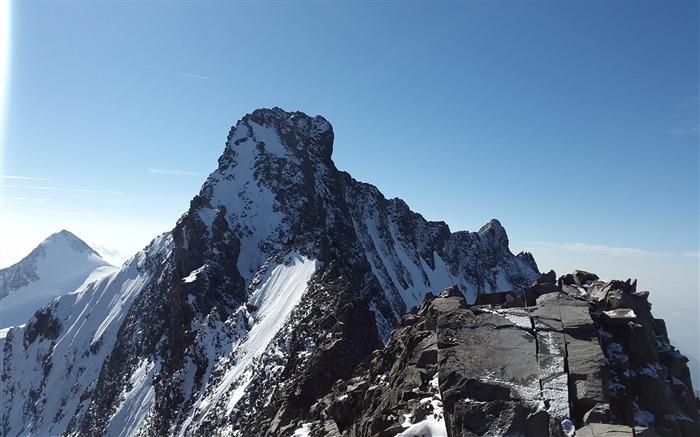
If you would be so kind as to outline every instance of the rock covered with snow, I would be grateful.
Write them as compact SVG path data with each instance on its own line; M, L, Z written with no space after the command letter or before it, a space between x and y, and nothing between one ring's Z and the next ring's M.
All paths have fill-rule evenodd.
M302 425L313 403L330 391L336 379L347 377L391 332L405 310L420 304L428 291L437 291L454 284L471 304L478 294L508 291L518 294L539 275L532 255L510 253L506 231L496 219L477 232L452 232L444 222L428 222L399 199L386 199L376 188L338 170L331 159L334 133L326 119L275 109L255 110L232 127L219 163L172 231L160 236L118 271L46 306L27 326L10 330L5 341L1 393L13 403L3 403L0 424L3 434L132 435L275 435Z
M35 248L30 254L14 265L0 270L0 329L26 323L36 311L56 297L76 290L87 280L93 280L115 269L95 251L79 238L68 231L63 230L48 237Z

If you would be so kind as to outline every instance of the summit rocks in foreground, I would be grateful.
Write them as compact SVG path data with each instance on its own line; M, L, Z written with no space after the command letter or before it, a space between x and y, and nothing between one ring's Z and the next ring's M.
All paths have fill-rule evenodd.
M120 269L46 305L21 327L11 328L3 341L1 398L13 400L0 405L0 435L286 435L312 416L311 407L330 391L335 381L351 377L357 365L389 338L392 329L406 310L421 303L429 290L439 290L454 284L470 303L478 296L509 289L517 295L540 274L530 253L511 254L505 229L494 219L477 232L452 232L444 222L428 222L399 199L386 199L376 188L338 170L331 159L334 135L331 125L322 117L274 109L258 110L242 118L230 132L217 166L171 231L159 236Z
M686 359L670 345L663 321L652 317L647 292L636 292L636 282L600 281L594 274L578 271L560 278L557 285L553 271L543 276L525 292L525 299L505 293L477 296L477 305L469 305L457 287L450 287L437 297L428 294L422 304L405 315L384 349L376 352L350 379L336 382L333 393L326 396L311 408L314 417L299 429L318 436L567 436L699 436L698 400L694 397Z

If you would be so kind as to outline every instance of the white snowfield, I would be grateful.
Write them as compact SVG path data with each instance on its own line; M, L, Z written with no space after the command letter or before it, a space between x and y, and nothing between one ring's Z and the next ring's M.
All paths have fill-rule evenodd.
M35 312L58 296L77 290L88 283L117 270L72 234L66 231L62 231L52 235L42 242L38 248L33 252L34 256L28 256L17 264L2 270L7 271L14 268L20 268L31 271L38 279L15 290L10 291L8 295L0 299L0 329L25 323L33 316Z

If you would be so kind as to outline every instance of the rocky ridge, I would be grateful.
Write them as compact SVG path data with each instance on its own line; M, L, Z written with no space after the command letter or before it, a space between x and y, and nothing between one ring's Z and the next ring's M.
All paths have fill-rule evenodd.
M282 435L311 416L310 407L331 390L334 381L351 377L356 366L385 341L404 312L422 301L427 292L454 284L467 299L505 289L519 293L540 274L530 253L511 254L505 229L494 219L477 232L452 232L444 222L428 222L399 199L386 199L374 186L357 181L337 169L331 158L334 135L331 125L322 117L272 108L249 113L231 129L217 167L174 227L132 258L121 269L47 305L23 327L11 329L3 341L2 397L14 401L1 405L0 426L3 435L263 435Z
M512 435L539 436L694 436L700 434L699 401L693 394L686 358L670 345L663 321L652 317L647 292L637 292L635 281L600 281L596 275L579 270L556 280L554 271L542 276L520 296L507 292L478 296L474 305L469 305L457 287L450 287L436 297L429 293L421 305L406 313L384 349L377 351L348 379L335 382L332 392L311 407L310 420L298 428L313 436L471 436Z

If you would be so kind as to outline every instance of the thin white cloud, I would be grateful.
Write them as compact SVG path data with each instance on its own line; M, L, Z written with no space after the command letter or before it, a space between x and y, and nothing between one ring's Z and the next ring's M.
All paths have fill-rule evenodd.
M103 244L92 242L91 247L99 253L101 257L115 266L119 266L123 264L134 253L127 253L122 250Z
M0 175L0 179L4 179L23 180L46 181L49 181L49 179L36 177L19 176L13 175Z
M680 253L680 256L691 258L700 258L700 252L684 252Z
M26 197L17 196L13 197L5 197L4 201L29 202L42 202L50 200L47 198L34 198Z
M11 207L18 209L48 213L54 214L62 216L104 216L104 213L88 212L79 212L46 208L35 207L17 204L16 204Z
M4 188L8 188L27 189L34 190L57 191L89 193L112 194L124 194L123 192L106 190L94 190L90 189L70 188L57 187L45 186L32 186L10 185L4 185Z
M104 214L105 213L89 212L77 212L65 211L63 212L58 212L58 215L65 216L90 217L103 216Z
M674 106L675 107L671 115L675 121L673 122L676 126L671 129L670 133L677 136L692 135L696 135L700 129L698 125L698 107L700 104L700 99L697 95L693 95L684 99Z
M211 77L199 75L184 73L177 73L178 75L191 78L207 80L213 80L213 78Z
M654 252L637 248L619 247L581 243L557 243L537 241L523 242L524 247L528 247L527 251L545 250L551 252L555 251L596 254L606 255L620 257L672 257L695 258L700 258L700 253L696 252Z
M148 168L148 172L152 174L166 175L189 176L202 176L202 174L200 173L182 170L167 170L155 168Z
M651 256L660 255L642 249L623 247L615 247L604 245L595 245L583 243L556 243L536 241L524 243L528 245L544 249L583 253L591 253L604 254L614 256Z
M688 97L687 97L676 104L676 108L681 110L689 108L693 109L698 107L700 104L700 99L697 95L693 95Z
M697 127L693 127L685 129L673 129L669 132L674 135L685 135L692 134L696 133L700 131L700 128L696 126Z

